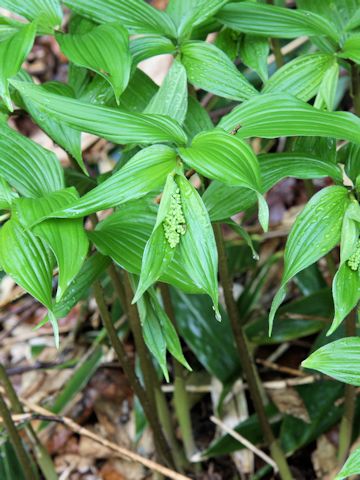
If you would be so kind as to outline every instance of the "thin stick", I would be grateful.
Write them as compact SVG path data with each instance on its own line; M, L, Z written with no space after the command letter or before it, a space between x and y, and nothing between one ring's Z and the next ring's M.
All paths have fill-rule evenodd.
M258 448L248 440L240 434L229 427L219 419L211 415L210 420L231 436L250 450L256 455L262 459L274 469L275 473L277 473L278 469L277 465L272 458Z
M123 447L121 447L97 435L91 431L79 425L70 418L56 415L49 411L24 399L21 399L29 410L41 416L43 420L60 422L65 425L74 432L80 435L88 438L118 454L121 458L138 463L151 470L159 473L173 480L191 480L189 477L179 474L172 470L158 463L143 457ZM24 415L23 420L31 419L31 417ZM21 420L21 416L16 416L16 420Z
M26 479L38 478L38 471L35 472L31 466L32 462L28 454L25 449L18 431L17 430L11 416L11 414L1 394L0 397L0 415L3 421L11 442L11 444L15 451L16 455L24 474Z
M153 432L156 449L159 454L161 459L172 466L171 458L171 454L157 417L152 408L145 391L142 386L128 357L124 347L118 336L113 324L105 302L103 291L100 283L98 281L94 283L94 294L104 326L106 330L112 346L136 396L138 397L144 411L146 417L150 425Z
M241 363L245 374L249 389L253 402L265 440L270 449L272 456L278 467L280 476L284 480L289 480L293 478L283 451L275 438L268 420L262 400L262 396L259 387L257 370L248 348L247 340L238 315L237 305L236 305L233 294L233 283L228 270L227 258L223 236L220 224L214 224L213 226L219 257L219 274L224 293L225 302L228 314L231 324Z

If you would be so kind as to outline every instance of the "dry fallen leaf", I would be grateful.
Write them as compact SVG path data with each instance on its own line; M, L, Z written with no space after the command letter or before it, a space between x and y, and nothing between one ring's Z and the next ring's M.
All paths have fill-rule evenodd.
M301 397L298 393L295 388L288 388L282 389L267 390L272 400L280 412L300 419L307 423L310 423L310 418L304 403Z

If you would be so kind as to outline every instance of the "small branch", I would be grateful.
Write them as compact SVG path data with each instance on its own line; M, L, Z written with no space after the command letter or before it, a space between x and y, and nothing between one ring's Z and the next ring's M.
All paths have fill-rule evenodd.
M123 447L121 447L97 435L91 431L81 426L68 417L58 416L40 406L32 404L24 399L22 401L30 411L34 412L40 416L43 420L59 422L63 424L76 434L86 437L118 454L122 458L126 460L135 462L140 464L154 472L157 472L173 480L191 480L189 477L179 474L172 470L158 463L143 457ZM17 421L21 421L30 420L34 418L32 415L27 414L20 416L16 416ZM30 479L31 477L26 477Z
M0 395L0 415L3 421L11 442L11 444L15 451L17 459L20 464L26 479L38 478L38 472L34 472L32 466L31 468L32 462L28 454L25 449L20 436L18 432L12 419L11 414L1 394Z
M272 467L277 474L278 469L276 464L271 457L270 457L258 448L248 440L237 432L230 428L224 423L219 419L211 415L210 420L239 442Z

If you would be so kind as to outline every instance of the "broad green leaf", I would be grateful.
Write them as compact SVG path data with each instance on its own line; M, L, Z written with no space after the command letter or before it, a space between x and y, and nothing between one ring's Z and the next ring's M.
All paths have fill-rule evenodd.
M138 69L136 69L132 76L130 80L127 88L121 97L121 108L133 112L142 113L152 98L158 90L157 86L145 73Z
M194 136L201 132L205 131L212 130L214 126L210 117L208 113L204 107L193 97L189 95L188 102L188 108L185 119L184 124L184 129L190 141Z
M217 12L228 0L170 0L166 11L173 20L178 29L178 38L188 37L194 26L199 25Z
M0 264L6 273L12 277L16 282L20 286L29 293L50 310L52 309L52 263L42 240L34 235L29 229L25 229L16 219L10 219L0 230Z
M147 242L150 237L156 221L156 206L145 199L141 199L136 201L126 203L119 208L116 212L103 221L99 223L94 231L88 233L89 237L94 243L98 250L105 255L109 255L113 260L123 268L131 273L140 274L143 254ZM168 271L162 276L160 280L171 284L189 293L201 293L202 291L194 282L192 278L185 271L177 251L174 260L169 266Z
M168 215L175 217L173 203L177 203L174 197L177 193L178 187L174 179L174 175L169 174L166 181L159 208L155 225L151 235L146 244L143 255L140 278L133 301L134 304L151 285L157 281L162 274L166 271L174 256L176 245L170 244L170 239L166 238L165 226L164 223ZM175 232L175 235L178 235L180 240L180 233Z
M43 87L20 82L13 81L14 86L23 96L33 101L40 110L57 120L61 121L78 130L94 134L116 143L122 144L167 142L186 143L186 138L185 134L176 121L164 116L129 113L118 109L88 104L75 99L47 92Z
M262 193L265 193L277 183L287 177L293 177L303 179L309 179L320 178L328 176L339 182L342 182L342 172L336 165L322 161L308 154L295 152L290 153L272 154L265 154L258 157L262 182ZM214 181L202 196L212 221L217 221L226 219L239 212L247 209L256 203L256 195L252 192L242 187L229 187L222 183Z
M59 267L59 277L57 295L55 299L60 300L75 277L80 271L88 250L88 240L82 223L82 219L49 219L35 226L32 230L33 234L41 239L53 252ZM19 220L25 228L29 228L43 218L47 216L53 211L72 203L77 200L78 195L75 189L66 189L41 198L33 199L22 198L15 201L15 206Z
M181 61L185 67L189 81L195 85L207 91L222 97L242 101L254 96L259 95L257 91L236 68L227 55L215 46L209 43L200 41L190 41L184 43L181 47Z
M345 172L355 185L357 177L360 173L360 144L348 143L340 148L337 153L337 162L345 164Z
M245 1L238 3L230 3L226 5L218 13L216 17L220 22L231 28L245 33L277 38L295 38L302 35L311 36L316 36L325 35L336 42L338 39L338 35L335 26L324 18L316 14L310 12L285 8Z
M47 34L53 33L54 28L61 25L63 16L61 6L59 0L0 0L0 6L5 8L31 21L35 21L37 22L40 33Z
M206 177L220 181L231 186L242 186L250 189L256 192L259 196L260 218L263 214L265 220L262 223L263 228L267 231L268 223L267 205L260 201L261 191L262 187L260 177L260 169L257 159L250 146L242 140L219 129L216 129L209 132L200 133L194 138L190 147L186 148L180 148L179 153L182 159L191 167Z
M14 199L18 197L17 193L13 191L13 190L8 183L4 178L0 177L0 209L2 210L11 208L11 205Z
M145 108L144 113L149 114L158 114L165 115L179 122L180 126L184 122L188 107L188 97L187 78L185 69L181 63L175 60L156 95L152 99L147 107Z
M89 68L105 78L111 85L114 91L115 97L118 103L120 96L125 89L129 81L131 64L131 57L129 47L129 38L127 30L120 23L110 23L96 27L86 34L67 34L57 33L56 38L63 53L67 56L70 61L79 66Z
M143 0L92 0L90 4L88 0L65 0L64 2L71 10L84 16L98 23L119 22L125 26L131 33L147 33L164 34L171 37L176 37L176 28L170 17L165 13L154 8Z
M0 121L0 175L22 195L33 197L40 197L47 194L64 188L64 174L59 162L54 154L9 127L4 121Z
M294 96L306 102L312 98L317 92L321 84L326 71L334 64L335 57L329 54L316 52L318 53L314 53L300 56L289 62L279 69L275 73L266 83L263 90L264 93L283 92Z
M162 145L155 145L142 150L133 157L119 170L109 178L100 184L94 189L68 207L58 210L51 215L52 217L67 218L73 218L82 217L91 213L110 208L125 202L139 198L154 190L162 187L165 182L167 175L173 171L176 166L176 152L169 147Z
M335 480L342 480L351 476L360 474L360 448L358 448L352 453L336 477Z
M81 134L79 131L72 128L62 122L57 121L48 115L45 115L37 106L35 102L33 102L24 95L22 99L25 108L29 113L40 128L44 130L47 134L52 139L75 159L83 171L87 173L82 157L81 144ZM48 92L67 97L74 97L74 92L69 85L58 82L48 82L43 84L43 88Z
M297 7L312 12L319 15L333 23L339 33L342 34L344 29L350 20L350 23L357 13L360 5L358 0L316 0L315 2L312 0L297 0Z
M23 25L22 23L6 17L0 17L0 41L3 42L17 32Z
M132 38L130 42L130 50L133 61L133 66L135 66L142 61L148 58L159 55L168 54L172 54L176 52L176 48L170 39L167 38L160 35L145 35L138 37Z
M335 246L340 240L343 218L350 201L347 188L339 186L331 186L323 189L312 197L295 221L288 238L285 250L284 263L284 270L280 288L275 297L272 305L269 318L270 332L275 314L286 294L286 284L299 272L317 261Z
M239 44L241 36L238 32L234 32L234 31L228 28L223 28L217 35L214 44L227 55L232 62L235 62L239 54Z
M255 137L270 138L285 136L321 136L347 140L356 143L360 143L360 119L351 113L345 112L323 112L292 96L281 93L273 93L254 97L233 110L230 114L224 117L218 125L229 132L237 126L241 125L237 135L243 138Z
M269 54L269 42L267 38L255 35L245 35L241 37L240 48L240 57L243 63L250 68L257 72L264 83L268 78L268 71L267 58Z
M9 79L17 74L20 69L22 64L32 48L36 32L36 23L31 23L24 26L12 36L0 43L0 95L4 101L7 107L11 112L13 109L9 91Z
M320 85L316 99L314 105L316 108L323 109L330 111L334 111L339 77L339 73L340 69L339 65L336 61L335 63L329 67L325 73L322 81Z
M338 55L342 58L350 59L356 63L360 64L360 34L356 33L347 38L343 46L341 51Z
M314 369L332 377L339 381L357 386L360 386L360 373L358 368L360 359L360 337L347 337L328 344L313 352L307 359L302 362L302 366L305 368Z
M176 289L171 289L171 295L173 302L177 326L179 333L199 361L207 371L216 377L224 384L229 382L238 377L241 368L237 352L234 343L233 336L229 320L226 313L221 309L222 322L217 322L211 321L213 316L212 304L210 299L202 295L187 295Z
M145 342L151 352L155 357L161 367L166 380L169 381L169 378L166 361L166 349L182 364L191 371L191 368L187 362L183 354L179 338L175 329L167 315L161 306L154 290L150 289L138 302L139 314L143 329L143 334Z
M182 176L177 176L177 182L179 187L186 224L186 232L183 236L179 245L179 259L182 264L184 269L193 280L196 285L210 296L212 300L215 313L217 319L221 319L218 309L218 294L217 263L218 255L214 236L209 216L205 206L201 198L196 190L186 178Z
M111 262L110 258L105 257L98 253L96 253L88 258L84 263L80 271L71 283L59 302L55 303L53 310L54 314L57 318L64 318L76 304L80 300L85 297L89 298L89 290L91 286L101 275L110 264Z
M335 313L333 321L327 335L331 335L338 327L344 319L356 306L360 298L360 277L358 269L355 271L350 268L345 261L339 268L333 280L333 296L335 309Z
M359 27L360 23L360 10L357 10L347 24L345 28L346 31L350 31Z

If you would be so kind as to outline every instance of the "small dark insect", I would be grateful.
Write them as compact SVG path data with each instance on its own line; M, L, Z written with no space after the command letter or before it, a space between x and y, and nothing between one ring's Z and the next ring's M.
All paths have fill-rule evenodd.
M232 135L236 135L240 129L241 127L241 125L237 125L230 133Z

